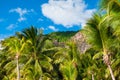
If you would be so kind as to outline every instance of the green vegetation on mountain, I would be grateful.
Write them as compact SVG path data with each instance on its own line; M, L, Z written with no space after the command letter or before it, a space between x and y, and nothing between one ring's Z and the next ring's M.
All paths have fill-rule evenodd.
M58 42L63 42L68 40L78 32L79 31L63 31L59 32L53 32L49 34L48 35L52 37L54 39L60 41Z

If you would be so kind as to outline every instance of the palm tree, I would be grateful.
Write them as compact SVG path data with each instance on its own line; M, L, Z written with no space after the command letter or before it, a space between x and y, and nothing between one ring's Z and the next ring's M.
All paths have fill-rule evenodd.
M10 58L14 57L16 62L16 66L17 72L16 70L17 74L17 80L20 80L20 70L19 59L24 50L25 45L24 40L24 38L21 39L23 40L21 40L16 37L9 37L11 38L7 38L4 40L2 45L6 48L4 49L7 50L10 55L9 54ZM6 65L6 66L10 64L12 62L14 62L12 59L9 64L8 62Z
M112 47L114 46L110 44L114 44L115 37L113 36L113 32L110 30L112 29L110 25L109 27L108 24L109 17L97 15L98 14L94 14L92 18L88 20L88 21L83 31L83 32L85 35L88 42L89 44L90 42L90 46L91 44L93 48L103 54L103 60L106 65L107 65L111 75L112 79L115 80L115 77L114 77L112 69L110 65L111 65L111 63L110 56L109 56L111 52L111 47Z
M68 80L76 80L77 78L78 73L77 70L77 55L79 55L77 51L77 48L75 44L74 43L74 42L68 41L66 46L65 44L65 47L58 48L61 49L55 53L53 57L54 61L55 64L58 65L59 65L59 70L62 75L63 79Z
M37 80L41 78L42 78L43 74L44 71L42 70L48 69L46 70L51 71L52 69L51 61L52 61L47 55L43 54L44 52L42 51L46 48L44 46L46 41L46 39L47 41L49 37L48 36L44 36L41 32L42 31L40 31L36 28L32 26L29 28L24 29L21 33L20 32L18 36L19 38L24 37L26 41L28 46L27 45L28 51L28 53L26 57L27 59L27 61L23 68L23 70L26 72L23 72L23 76L26 77L28 77L28 80L30 79ZM31 76L32 74L32 78Z
M119 52L118 48L119 49L120 42L119 44L120 40L120 36L119 38L120 34L120 27L119 29L120 23L119 24L120 19L120 15L119 17L120 13L120 0L101 0L101 4L100 8L105 10L106 12L107 10L107 15L112 18L109 20L107 21L109 21L108 25L112 27L113 31L112 29L114 36L116 36L116 43L118 44L113 44L116 46L114 46L116 49L115 48L114 53L116 53L116 56ZM112 60L115 60L113 64L115 66L112 68L116 68L114 67L118 68L117 64L118 65L119 64L119 60L118 57L114 57L117 58ZM116 73L119 73L119 71L115 71L114 69L114 73L116 77ZM115 65L116 63L116 67Z

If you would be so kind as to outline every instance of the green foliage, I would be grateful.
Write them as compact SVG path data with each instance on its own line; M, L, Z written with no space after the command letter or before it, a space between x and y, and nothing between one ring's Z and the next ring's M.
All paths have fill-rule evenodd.
M17 32L15 36L10 36L12 37L7 38L1 42L3 48L0 52L0 80L16 80L18 75L17 72L16 67L17 69L19 65L20 80L111 80L111 76L113 76L112 79L120 80L120 28L120 0L101 0L100 7L101 11L98 13L93 14L92 18L88 19L88 20L85 27L81 30L80 30L84 37L87 42L90 46L84 53L79 52L77 45L80 45L70 40L72 36L74 36L78 31L55 32L46 35L42 34L42 30L37 29L33 26L27 28L20 32ZM104 9L105 13L102 12ZM112 72L109 71L111 70Z
M66 32L62 31L64 32L54 32L47 35L51 36L51 38L55 39L53 40L58 40L60 42L64 42L68 40L78 32L79 31L64 31Z
M60 64L60 70L63 75L64 79L65 80L76 80L77 76L77 70L75 64L74 66L74 61L71 61L67 62L63 62L63 64Z

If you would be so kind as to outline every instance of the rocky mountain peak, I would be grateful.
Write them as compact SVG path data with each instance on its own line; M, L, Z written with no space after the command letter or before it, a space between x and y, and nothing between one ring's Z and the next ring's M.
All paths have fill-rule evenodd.
M80 52L81 53L85 53L86 50L90 48L90 45L88 45L85 39L85 37L80 31L74 35L71 39L76 43L77 47Z

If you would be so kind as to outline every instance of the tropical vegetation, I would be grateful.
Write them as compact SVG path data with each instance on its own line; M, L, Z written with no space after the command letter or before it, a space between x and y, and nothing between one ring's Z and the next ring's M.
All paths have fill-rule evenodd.
M93 14L93 16L89 19L88 19L86 24L82 30L78 31L56 32L55 32L48 34L43 34L41 29L39 29L33 26L26 28L20 32L16 32L15 36L11 36L2 40L0 44L2 44L2 48L0 51L0 80L120 80L120 1L118 0L101 0L100 5L99 11ZM79 33L81 34L75 38L74 36ZM90 45L86 47L86 45Z

